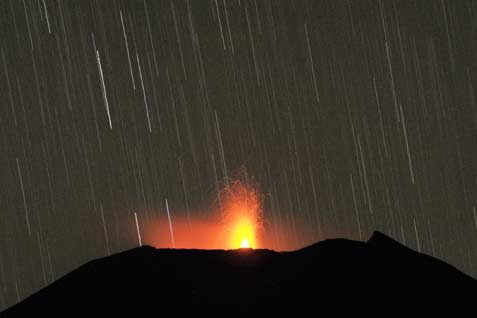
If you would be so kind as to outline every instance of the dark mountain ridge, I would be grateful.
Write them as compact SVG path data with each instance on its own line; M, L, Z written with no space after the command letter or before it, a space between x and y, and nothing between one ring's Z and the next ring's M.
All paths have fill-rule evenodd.
M35 316L46 317L97 316L101 314L109 317L130 314L136 317L170 315L204 315L283 314L304 315L308 313L372 313L389 315L394 312L419 310L438 313L442 310L460 310L472 308L477 297L477 281L448 264L437 259L412 250L376 231L366 243L342 239L326 240L293 252L279 252L258 249L218 250L158 249L145 246L89 262L0 314L0 317L26 317Z

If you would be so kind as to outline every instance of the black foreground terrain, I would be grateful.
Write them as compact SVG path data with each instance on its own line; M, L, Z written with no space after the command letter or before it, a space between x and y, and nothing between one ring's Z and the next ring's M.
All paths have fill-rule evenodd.
M397 312L417 312L438 313L442 310L467 311L469 317L474 316L477 305L477 281L438 259L414 251L376 231L366 243L342 239L326 240L293 252L278 252L267 250L209 250L157 249L145 246L89 262L0 314L0 317L115 317L218 316L264 315L268 316L312 316L333 317L340 313L359 314L365 313L391 316Z

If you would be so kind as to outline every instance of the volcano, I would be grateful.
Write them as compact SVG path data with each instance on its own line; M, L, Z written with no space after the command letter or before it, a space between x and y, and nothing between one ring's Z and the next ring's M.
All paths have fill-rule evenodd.
M297 316L313 313L317 316L324 313L343 314L377 313L386 315L401 311L416 312L416 309L436 313L443 309L454 309L472 308L477 294L477 281L438 259L417 252L408 248L379 232L375 232L367 242L361 242L342 239L326 240L296 251L282 252L246 248L234 250L208 250L160 249L144 246L90 262L71 272L50 285L3 312L0 317L73 317L105 316L109 317L129 315L134 317L189 316L219 315L224 316L253 315L264 314L268 316L287 314Z

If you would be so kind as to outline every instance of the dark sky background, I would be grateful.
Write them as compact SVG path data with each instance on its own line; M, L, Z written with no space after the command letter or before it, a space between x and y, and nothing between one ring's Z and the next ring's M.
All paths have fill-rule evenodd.
M477 4L473 1L228 1L106 1L0 0L0 310L13 304L89 260L139 245L135 216L141 229L166 216L166 199L173 224L176 218L209 218L210 207L221 187L237 175L248 175L263 193L264 236L268 236L268 248L293 249L327 238L342 237L364 241L377 229L410 247L445 260L470 275L477 276L477 93L476 44Z

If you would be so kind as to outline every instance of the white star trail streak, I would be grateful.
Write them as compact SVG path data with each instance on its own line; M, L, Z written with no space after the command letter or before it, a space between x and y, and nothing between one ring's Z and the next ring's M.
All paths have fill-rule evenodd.
M128 42L125 28L123 18L122 12L120 9L120 18L123 32L124 40L126 46L128 61L130 72L133 88L134 90L136 89L135 85L135 81L133 73L131 61L130 56L130 54Z
M175 242L173 229L171 217L169 207L168 200L166 199L165 201L166 205L166 209L168 218L170 234L171 236L172 246L175 247Z
M42 0L45 13L47 24L48 30L51 35L51 28L49 19L48 14L47 8L46 5L45 0Z
M142 74L141 67L138 54L136 51L136 55L139 72L140 75L141 85L143 93L144 104L145 106L147 119L149 132L152 132L151 124L150 120L149 111L146 94L145 91L143 79Z
M134 212L135 223L136 227L138 240L139 246L142 246L142 241L141 234L138 221L137 214L138 213Z
M474 219L475 229L477 233L477 215L475 206L473 206L473 213Z
M421 251L421 249L419 237L417 228L416 221L417 220L413 219L413 225L415 233L416 240L417 244L417 249L420 253Z
M92 259L118 253L139 244L164 248L200 247L224 241L209 235L209 225L222 234L225 192L238 181L255 186L263 204L262 222L256 247L292 251L331 237L365 241L377 230L412 249L441 259L465 273L477 277L477 59L475 48L477 12L474 0L417 1L409 6L406 1L264 0L154 1L78 0L0 0L0 158L0 312ZM191 238L199 232L202 239Z
M105 85L104 80L103 72L100 59L99 52L100 51L96 50L96 55L98 68L100 76L102 90L104 103L105 103L105 106L107 113L110 129L112 129L112 124L110 112L108 99Z
M320 100L319 93L318 93L316 77L315 72L313 57L311 52L311 48L309 40L308 32L308 28L306 22L304 26L305 30L305 35L307 44L308 54L310 62L311 70L313 81L314 90L317 103L318 102L319 104Z
M108 255L110 255L111 254L110 249L108 236L105 221L104 217L103 208L101 204L100 206L100 210L102 223L103 229L106 245ZM137 224L137 218L136 220L136 226ZM136 218L136 213L135 216ZM139 235L139 232L138 233Z
M22 176L19 161L17 157L16 160L18 172L21 188L23 201L25 213L26 222L28 230L29 235L31 235L31 230L29 217L28 208L26 202L25 194Z
M402 122L403 132L404 130L405 142L407 155L409 167L411 178L413 184L415 183L411 155L410 155L408 139L407 135L407 131L405 122L405 118L403 113L402 106L403 105L399 104L400 111Z

